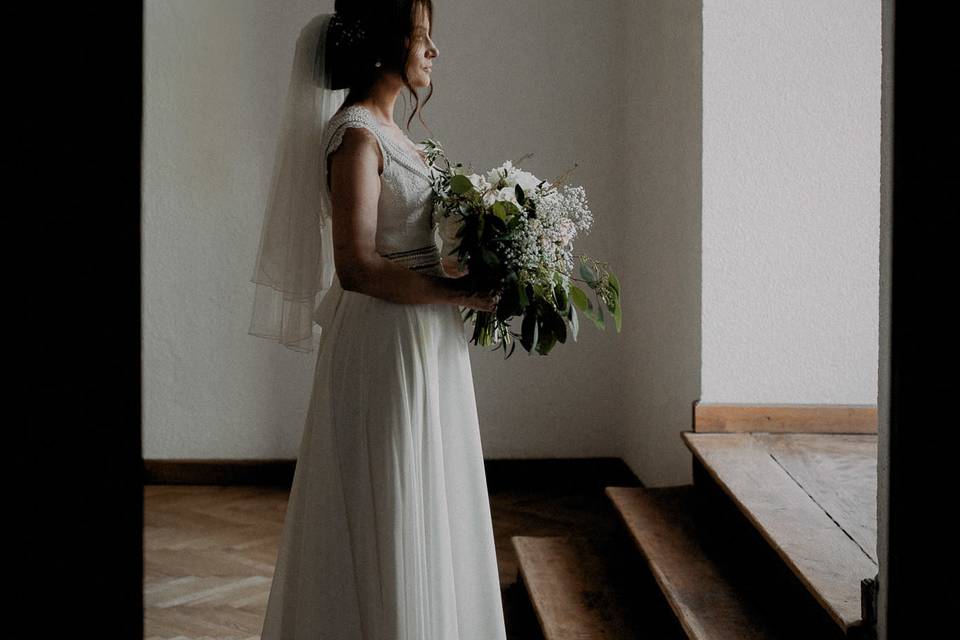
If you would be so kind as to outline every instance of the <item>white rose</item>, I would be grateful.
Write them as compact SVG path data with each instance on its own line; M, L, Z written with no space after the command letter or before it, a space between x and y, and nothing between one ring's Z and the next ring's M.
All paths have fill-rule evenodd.
M490 185L497 185L504 178L505 173L508 179L514 171L512 162L508 160L502 165L487 172L486 178ZM513 184L508 185L513 187Z
M526 194L530 194L541 180L534 175L525 171L517 171L514 177L515 184L519 184Z
M481 176L477 174L472 174L467 176L473 186L477 191L481 193L490 187L490 184L485 177Z
M508 201L519 207L519 203L517 202L515 190L513 187L504 187L496 193L496 200L503 201Z

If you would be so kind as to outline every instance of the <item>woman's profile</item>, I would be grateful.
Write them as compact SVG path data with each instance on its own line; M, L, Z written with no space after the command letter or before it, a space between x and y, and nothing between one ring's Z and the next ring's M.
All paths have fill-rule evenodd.
M473 289L470 277L442 258L432 222L432 174L419 151L392 118L396 99L404 89L412 93L420 110L416 89L432 89L431 72L440 51L432 40L432 0L336 2L336 12L315 17L298 39L284 124L255 278L259 295L250 331L306 352L318 346L312 391L261 635L262 640L506 640L472 374L460 307L492 310L498 294ZM314 345L314 324L321 327L320 341Z

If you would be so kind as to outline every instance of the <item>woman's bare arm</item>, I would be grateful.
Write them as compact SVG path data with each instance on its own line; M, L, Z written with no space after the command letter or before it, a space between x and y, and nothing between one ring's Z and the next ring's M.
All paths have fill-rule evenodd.
M332 215L334 255L336 269L343 288L398 303L440 303L465 304L464 284L460 283L461 278L449 278L416 272L391 261L376 253L375 242L380 184L379 173L380 151L374 134L365 128L346 128L342 143L330 156L330 182L333 208Z

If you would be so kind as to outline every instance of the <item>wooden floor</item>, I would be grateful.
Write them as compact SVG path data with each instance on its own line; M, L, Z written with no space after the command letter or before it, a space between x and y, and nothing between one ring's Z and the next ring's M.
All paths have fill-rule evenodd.
M149 485L145 487L145 636L146 640L258 639L268 595L288 494L286 489L240 486ZM583 491L556 493L540 490L508 490L492 492L491 501L497 553L509 640L539 640L541 636L535 618L521 587L516 584L518 564L509 536L580 536L589 544L603 544L621 534L620 524L601 488Z

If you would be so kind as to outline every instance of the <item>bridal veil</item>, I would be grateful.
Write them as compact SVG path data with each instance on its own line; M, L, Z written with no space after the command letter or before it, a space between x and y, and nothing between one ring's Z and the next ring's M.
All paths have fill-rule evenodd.
M328 27L335 13L317 15L302 29L297 40L275 156L271 184L264 214L257 259L251 282L256 284L249 334L276 341L295 351L310 352L318 348L321 329L314 326L314 312L331 286L335 272L330 221L331 205L322 184L326 177L326 168L320 146L324 128L346 98L347 89L332 90L326 52Z

